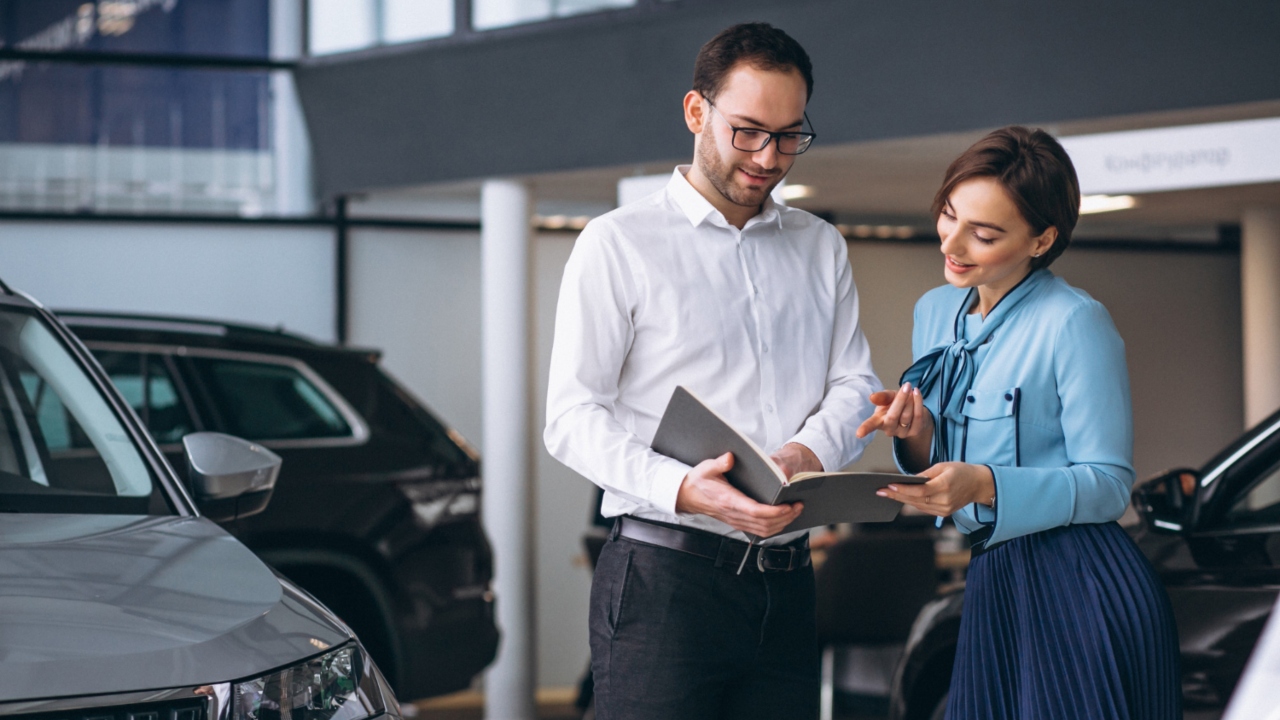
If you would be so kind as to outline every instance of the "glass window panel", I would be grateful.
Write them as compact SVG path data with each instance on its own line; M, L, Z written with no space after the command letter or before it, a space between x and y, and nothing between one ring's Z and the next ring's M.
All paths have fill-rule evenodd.
M142 420L158 444L179 443L183 436L196 430L186 406L182 401L166 363L157 355L109 351L95 351L95 355L113 383Z
M554 7L554 0L473 0L473 27L478 30L482 30L547 19L553 15Z
M377 43L377 17L375 0L309 0L309 52L315 56L354 50L371 46Z
M0 315L0 510L43 512L118 512L144 514L159 507L152 501L157 485L133 440L85 370L35 315L4 310Z
M0 0L0 40L5 46L48 51L86 51L215 55L264 58L268 56L269 0L104 0L96 3L83 0ZM7 72L21 72L26 63L0 63L0 78Z
M1264 474L1246 494L1235 502L1228 514L1229 521L1239 524L1250 525L1273 525L1280 524L1280 465L1276 465Z
M249 440L270 440L331 438L352 436L352 430L336 407L327 399L323 392L292 366L221 359L193 358L191 362L202 378L221 419L226 432Z
M405 42L450 35L454 28L454 0L383 0L384 24L384 42L390 43Z
M261 71L240 72L112 65L82 65L9 61L0 63L0 209L49 211L162 212L256 215L273 212L277 201L274 159L271 149L271 75ZM33 49L112 53L193 54L265 59L269 54L269 0L113 0L94 3L81 0L0 0L0 45Z
M565 16L616 8L631 7L636 4L636 0L473 0L473 23L475 28L481 30L507 26Z
M555 0L555 16L567 16L581 13L620 8L631 7L636 4L636 0Z
M140 67L45 64L28 66L21 74L0 79L0 209L59 211L164 212L254 215L274 212L277 203L274 156L271 150L270 74L263 72L180 70Z

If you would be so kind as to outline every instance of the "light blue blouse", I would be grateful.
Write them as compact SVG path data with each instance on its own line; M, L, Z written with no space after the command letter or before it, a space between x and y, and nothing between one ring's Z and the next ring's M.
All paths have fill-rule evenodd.
M1132 463L1133 434L1130 393L1122 340L1104 306L1045 269L1036 271L1024 281L1026 293L1017 293L1016 304L987 315L967 314L974 297L972 291L947 285L927 292L915 306L912 355L917 361L934 349L990 331L989 337L969 355L977 371L958 413L949 413L949 459L990 466L996 482L996 510L973 504L952 515L957 526L965 533L995 524L988 545L1063 525L1108 522L1119 518L1127 506L1135 475ZM939 423L940 382L924 398L925 406ZM982 323L994 321L1000 324L988 329Z

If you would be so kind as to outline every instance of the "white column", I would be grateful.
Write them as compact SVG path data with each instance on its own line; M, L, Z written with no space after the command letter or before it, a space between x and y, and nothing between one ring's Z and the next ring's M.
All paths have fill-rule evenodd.
M292 75L289 71L274 71L270 78L272 120L271 129L274 160L275 208L277 213L288 215L307 215L313 212L315 205L312 189L310 148L307 129ZM302 0L270 0L270 53L273 60L295 60L301 55L303 26Z
M529 438L530 394L530 303L529 299L531 212L529 188L516 181L492 180L483 183L481 198L483 449L483 523L494 548L494 583L497 617L502 637L497 657L486 677L486 719L491 720L535 720L535 643L533 498Z
M1242 220L1241 260L1245 426L1250 428L1280 407L1280 208L1258 208L1246 210Z

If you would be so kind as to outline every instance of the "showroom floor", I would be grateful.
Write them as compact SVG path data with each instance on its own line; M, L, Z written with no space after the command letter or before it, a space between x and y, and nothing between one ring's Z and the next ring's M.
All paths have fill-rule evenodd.
M459 693L417 702L412 706L416 711L413 720L483 720L483 694L472 691ZM574 705L575 690L571 688L553 688L540 690L538 694L538 720L577 720L580 716ZM859 708L855 702L852 707L839 707L850 703L838 703L835 720L884 720L884 714L866 714L871 708ZM408 711L405 718L409 718L414 711Z

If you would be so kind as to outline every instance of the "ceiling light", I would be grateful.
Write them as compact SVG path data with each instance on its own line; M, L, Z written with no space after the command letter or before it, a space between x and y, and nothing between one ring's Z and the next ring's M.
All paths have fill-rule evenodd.
M1091 214L1131 209L1137 205L1137 199L1130 195L1111 196L1107 195L1086 195L1081 198L1080 214Z
M813 186L796 184L798 185L784 185L781 190L782 195L785 200L790 201L801 199L808 198L814 195L815 190Z

